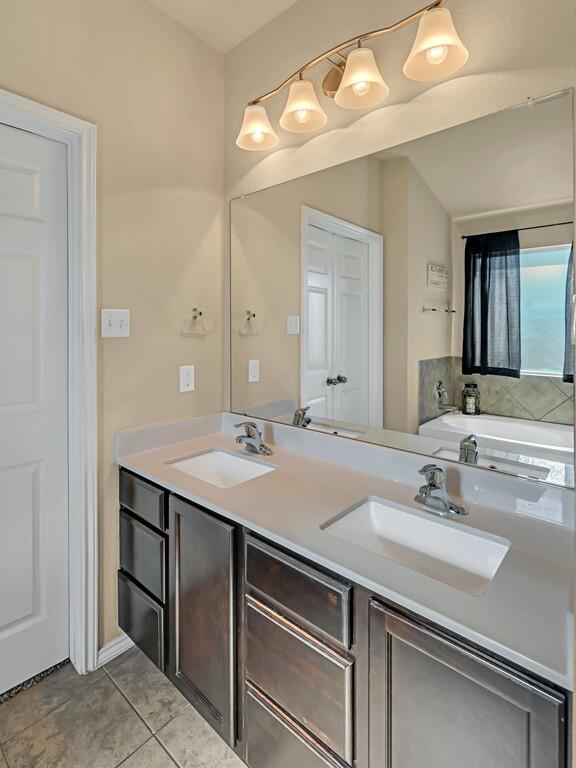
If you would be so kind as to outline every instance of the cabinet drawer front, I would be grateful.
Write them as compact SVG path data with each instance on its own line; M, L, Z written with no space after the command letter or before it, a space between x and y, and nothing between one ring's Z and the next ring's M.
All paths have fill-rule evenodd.
M141 650L162 670L164 669L164 611L162 607L141 589L125 574L118 572L118 603L119 625Z
M139 521L126 511L122 509L120 513L120 567L153 594L160 602L164 603L166 598L166 538L161 534L156 532Z
M290 720L269 701L249 686L245 701L247 764L252 768L339 768L339 764L317 744L294 722Z
M248 535L246 546L246 579L250 585L296 616L314 631L317 631L335 640L346 648L350 648L350 608L352 589L349 585L340 582Z
M247 647L246 658L246 672L248 679L335 753L348 762L352 762L352 661L335 652L285 618L248 596L246 600Z
M166 530L166 492L122 470L120 470L120 485L119 490L120 504L147 522L162 530Z

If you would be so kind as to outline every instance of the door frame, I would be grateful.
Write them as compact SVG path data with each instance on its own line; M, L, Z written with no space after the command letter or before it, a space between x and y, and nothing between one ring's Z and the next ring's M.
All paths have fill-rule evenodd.
M65 144L67 150L68 192L68 450L69 656L77 671L82 674L97 668L98 646L98 441L97 396L97 321L96 222L96 157L97 127L93 124L4 90L0 89L0 123Z
M302 385L304 369L304 356L302 352L307 342L307 324L304 310L305 306L307 281L306 234L308 225L313 225L332 233L360 241L368 245L369 265L369 321L370 329L368 382L369 380L368 426L375 428L383 428L383 299L384 295L383 278L383 239L382 235L306 205L301 205L301 236L300 253L301 293L300 304L301 326L300 369L300 398L302 393Z

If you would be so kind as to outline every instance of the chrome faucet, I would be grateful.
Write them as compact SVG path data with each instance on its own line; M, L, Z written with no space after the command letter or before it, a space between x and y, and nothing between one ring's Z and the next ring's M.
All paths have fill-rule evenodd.
M446 405L445 401L448 397L448 391L443 381L438 380L435 388L435 395L438 402L438 409L443 413L456 413L460 410L455 406Z
M273 455L273 451L266 445L262 442L262 434L255 423L246 421L235 425L236 428L242 428L246 431L244 434L236 436L236 443L243 444L249 452L267 456Z
M470 464L477 465L479 456L477 440L474 434L471 434L460 441L459 461Z
M421 486L418 493L415 497L415 501L425 506L427 510L443 517L460 516L466 516L468 512L465 507L458 503L448 495L445 485L445 474L442 468L433 464L427 464L418 473L426 477L426 485Z
M311 422L311 418L307 414L308 410L309 412L310 406L296 409L293 418L293 425L305 428L308 427Z

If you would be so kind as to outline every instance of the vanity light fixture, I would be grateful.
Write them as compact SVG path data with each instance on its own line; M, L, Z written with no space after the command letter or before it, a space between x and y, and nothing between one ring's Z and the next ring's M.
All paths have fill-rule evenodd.
M428 81L452 75L464 66L468 59L469 53L456 31L450 10L438 7L429 11L421 17L417 34L413 47L403 69L405 76L411 79L419 81Z
M236 143L240 148L254 151L258 151L272 148L280 141L271 124L266 109L258 104L252 104L246 107L243 123L239 134Z
M389 95L389 89L384 81L376 63L372 50L360 47L360 42L357 48L348 55L345 68L340 85L335 95L335 103L342 108L353 109L366 109L380 104Z
M312 82L303 79L304 74L321 63L329 62L332 66L324 78L322 86L325 96L333 98L338 106L348 109L367 109L377 106L388 96L389 90L378 68L372 50L361 46L367 41L389 34L418 21L419 25L415 41L403 70L406 77L420 81L429 81L450 76L464 66L469 55L456 30L449 10L445 8L446 0L435 0L428 5L394 24L353 38L314 58L272 90L251 101L246 107L242 127L235 143L241 148L254 151L266 150L275 147L279 140L271 124L263 103L286 89L290 89L286 105L279 123L284 130L295 133L305 133L318 130L326 124L327 117L320 104ZM349 50L347 56L342 52Z
M298 133L304 133L316 131L323 127L327 121L327 117L320 104L313 85L310 81L299 79L291 84L288 99L283 113L279 121L280 126L286 131Z

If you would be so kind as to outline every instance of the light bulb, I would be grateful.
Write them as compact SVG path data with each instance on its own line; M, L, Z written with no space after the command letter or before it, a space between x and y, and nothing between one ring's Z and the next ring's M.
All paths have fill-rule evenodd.
M425 53L427 62L432 65L438 65L443 63L446 59L448 55L448 46L444 45L438 45L427 48Z
M352 90L356 96L365 96L370 90L370 83L363 81L352 84Z
M310 111L306 109L298 109L294 114L295 119L298 123L303 124L307 122L310 116Z
M264 133L261 131L254 131L254 132L250 134L251 138L254 143L259 144L264 140Z

